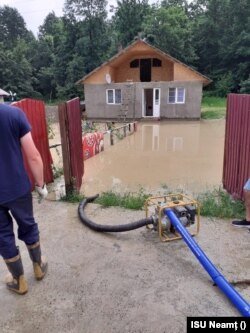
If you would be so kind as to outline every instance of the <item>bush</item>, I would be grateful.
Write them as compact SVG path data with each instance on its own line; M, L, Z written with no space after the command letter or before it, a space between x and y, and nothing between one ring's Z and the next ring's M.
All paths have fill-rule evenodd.
M235 218L233 217L244 218L245 216L245 207L243 202L239 200L235 200L225 191L221 188L198 195L197 199L201 206L201 215L206 216L224 218Z
M241 86L240 91L240 93L249 94L250 92L250 74L249 77L247 80L243 81L241 81L240 86Z
M233 77L231 72L228 72L228 73L221 75L218 79L215 84L215 94L220 97L224 97L229 93L231 92L234 87L234 82Z

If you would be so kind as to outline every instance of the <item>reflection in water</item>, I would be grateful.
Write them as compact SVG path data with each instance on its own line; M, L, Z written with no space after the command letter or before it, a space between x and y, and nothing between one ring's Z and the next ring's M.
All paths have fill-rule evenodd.
M82 191L86 196L114 189L126 191L134 191L141 187L153 194L161 193L164 190L172 190L173 192L183 190L190 193L202 192L213 187L221 185L224 148L225 120L196 121L168 121L139 123L137 132L116 143L114 146L109 146L105 141L105 151L85 161L85 173L83 179Z

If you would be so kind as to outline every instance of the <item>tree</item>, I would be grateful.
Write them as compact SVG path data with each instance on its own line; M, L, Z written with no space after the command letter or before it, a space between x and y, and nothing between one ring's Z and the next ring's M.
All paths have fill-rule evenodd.
M223 63L221 63L221 69L223 73L229 70L232 71L234 82L234 86L233 91L238 92L240 88L240 83L248 79L250 72L250 60L249 62L250 54L250 9L249 0L228 0L228 5L225 9L225 29L220 41L222 46L218 56L223 59Z
M250 74L247 80L241 81L240 86L240 93L250 94Z
M27 51L27 46L24 40L20 40L17 45L13 50L8 50L1 47L0 60L1 76L0 81L1 85L7 90L11 90L14 94L15 92L19 98L27 97L31 97L35 95L35 92L32 86L33 79L32 78L32 68L29 62L26 57Z
M76 26L78 31L77 35L77 39L84 38L84 52L88 67L87 71L93 70L94 68L102 63L105 54L109 45L109 39L106 32L107 26L106 22L107 14L106 8L107 4L107 0L67 0L65 7L65 13L66 17L72 26Z
M29 33L26 27L26 24L24 20L17 10L8 6L2 6L4 7L0 7L0 42L4 43L8 48L14 47L18 40L20 39L24 39L29 36Z
M161 3L161 7L164 8L175 7L179 7L183 9L187 9L188 7L188 1L186 0L163 0Z
M33 85L36 91L39 91L42 96L47 99L54 99L56 96L56 92L55 81L53 72L54 64L54 50L51 45L52 41L51 42L50 36L46 36L42 39L36 41L36 47L33 52L30 61L32 65L33 72L33 76L35 79Z
M31 53L30 51L35 41L34 35L26 29L26 25L24 20L17 10L7 6L0 7L0 27L1 31L0 38L1 51L0 64L1 72L0 83L6 90L10 90L14 93L16 93L18 97L32 97L35 93L33 86L34 80L32 73L32 68L29 57Z
M250 23L249 19L250 15L250 11L249 0L223 0L219 1L213 0L207 1L207 7L205 13L197 18L197 22L194 32L194 44L197 50L199 57L199 62L197 63L199 70L213 79L215 88L219 86L223 83L228 82L228 92L238 92L240 88L240 82L247 79L250 71L250 64L249 60L250 52ZM230 76L225 75L230 72ZM216 92L220 93L220 89Z
M150 7L147 0L121 0L117 2L117 7L113 8L114 13L113 20L112 18L114 28L117 33L117 38L121 46L124 47L128 45L132 41L133 41L136 36L143 30L142 26L145 18L150 12Z
M144 26L144 31L145 35L150 42L165 52L178 59L188 64L192 64L196 58L195 51L191 42L192 34L191 26L187 15L184 8L178 7L174 7L170 6L166 8L161 7L159 8L155 8L153 12L146 18Z
M194 33L195 36L194 41L195 46L199 55L199 68L203 73L211 76L214 69L218 69L218 62L221 63L221 59L218 57L221 46L221 37L223 33L222 28L225 20L224 16L224 12L227 0L215 1L217 0L209 0L207 9L204 14L200 16L196 25Z
M207 8L209 0L192 0L194 1L188 2L188 14L190 18L195 19L196 19L200 16L204 14Z
M64 25L63 19L55 16L54 12L48 14L43 23L39 28L38 41L31 60L32 62L34 76L36 79L35 87L45 98L50 100L57 98L57 84L55 76L55 59L57 58L60 47L63 41L65 36Z
M216 93L217 96L222 97L226 97L229 92L234 88L234 83L233 76L231 71L227 72L229 73L220 74L222 75L218 76L217 80L216 80L214 89Z
M57 49L61 42L64 34L64 24L63 19L56 16L54 12L50 12L46 17L43 23L39 28L38 38L39 40L43 39L47 39L48 43L50 38L50 47L54 49Z

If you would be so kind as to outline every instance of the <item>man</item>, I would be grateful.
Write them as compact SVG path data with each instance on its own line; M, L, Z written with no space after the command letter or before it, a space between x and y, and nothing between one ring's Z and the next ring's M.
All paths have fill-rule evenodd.
M233 221L232 224L233 226L238 227L244 227L249 229L250 232L250 177L245 184L244 187L244 196L246 211L246 218L242 220L237 221Z
M36 183L36 188L40 199L45 198L48 193L44 182L43 171L43 162L31 136L31 127L23 111L16 107L7 105L0 103L0 254L3 258L11 275L11 279L7 284L8 289L19 294L25 294L28 290L27 283L25 279L23 267L18 247L16 246L15 235L13 231L13 217L18 225L18 238L25 242L31 259L33 263L34 272L36 279L40 280L45 276L47 269L47 264L41 256L38 226L34 219L31 189L31 185L24 164L22 152L25 156Z

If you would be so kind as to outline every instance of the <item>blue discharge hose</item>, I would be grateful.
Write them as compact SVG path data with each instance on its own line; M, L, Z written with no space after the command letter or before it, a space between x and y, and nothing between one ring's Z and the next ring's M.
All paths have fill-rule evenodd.
M164 212L167 216L176 230L180 233L186 243L191 250L211 277L216 285L222 290L235 306L244 317L250 317L250 304L245 301L242 297L226 280L222 275L216 268L201 249L191 236L187 230L182 224L175 214L170 208L165 208Z

